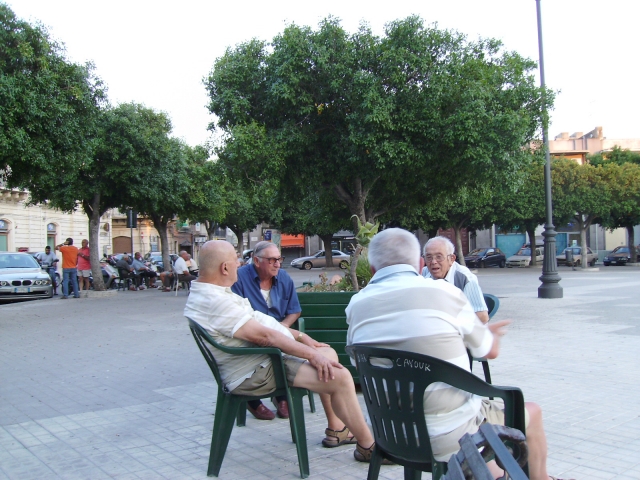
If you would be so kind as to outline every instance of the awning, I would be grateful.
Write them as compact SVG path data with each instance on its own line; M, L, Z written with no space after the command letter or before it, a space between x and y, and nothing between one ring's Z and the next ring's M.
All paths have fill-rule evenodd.
M296 235L282 234L280 240L280 244L281 248L294 247L300 247L304 248L305 244L305 236L302 234Z

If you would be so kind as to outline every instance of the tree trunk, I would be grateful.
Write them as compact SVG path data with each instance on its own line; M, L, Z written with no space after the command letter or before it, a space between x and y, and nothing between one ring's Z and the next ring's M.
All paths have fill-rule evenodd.
M213 240L216 227L216 222L205 220L205 227L207 232L208 238L208 240Z
M363 247L358 245L353 255L352 260L350 263L350 275L353 287L355 292L359 292L359 286L356 272L358 259L362 251Z
M466 267L463 251L461 235L461 230L462 228L455 224L453 227L455 235L456 254L460 264Z
M326 267L330 268L334 267L332 253L331 240L332 242L333 235L329 234L330 235L321 235L320 237L324 245L326 265Z
M535 227L527 227L526 231L529 238L529 241L531 249L531 259L530 266L534 267L537 266L536 251L536 250Z
M173 270L171 262L169 255L168 232L168 224L169 220L165 219L163 216L151 214L150 216L158 233L160 237L162 258L163 259L164 271L169 272Z
M105 287L100 262L99 239L100 217L101 217L100 206L100 193L94 193L91 204L85 204L84 208L85 212L89 218L89 237L90 259L91 268L93 279L93 287L95 291L104 291Z
M630 253L630 263L637 263L637 255L638 253L636 249L635 243L634 226L627 226L628 241L628 245Z
M236 251L241 255L242 255L243 249L243 244L242 237L243 231L239 228L232 226L228 226L233 232L236 236L238 241L237 242Z
M582 269L586 269L588 265L587 258L587 251L586 232L590 225L591 221L583 221L581 215L581 221L579 222L580 230L580 238L581 254L581 258L580 265Z

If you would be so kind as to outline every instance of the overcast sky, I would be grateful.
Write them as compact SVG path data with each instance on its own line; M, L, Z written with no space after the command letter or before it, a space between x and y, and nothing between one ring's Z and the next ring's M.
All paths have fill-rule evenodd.
M340 18L346 30L353 33L364 20L380 35L386 22L418 13L427 23L437 22L440 27L456 29L474 40L479 36L501 38L506 48L538 61L536 0L403 0L381 1L329 0L314 2L276 0L259 2L249 1L184 0L180 2L137 0L100 2L88 0L7 0L18 17L47 26L51 35L66 45L68 59L79 62L92 61L108 87L111 104L134 101L169 114L174 127L173 134L194 146L210 138L206 127L213 119L206 108L207 96L202 81L226 48L254 37L269 41L289 23L316 27L320 20L329 15ZM546 80L548 87L559 91L551 117L550 138L562 132L590 131L596 126L603 126L606 138L640 138L640 123L637 119L640 103L637 84L638 55L637 21L640 16L640 2L636 0L541 0Z

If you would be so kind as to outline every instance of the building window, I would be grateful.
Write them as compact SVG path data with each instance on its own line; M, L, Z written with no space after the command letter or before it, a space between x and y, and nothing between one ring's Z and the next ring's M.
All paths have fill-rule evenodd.
M0 219L0 251L8 251L8 222L4 220Z

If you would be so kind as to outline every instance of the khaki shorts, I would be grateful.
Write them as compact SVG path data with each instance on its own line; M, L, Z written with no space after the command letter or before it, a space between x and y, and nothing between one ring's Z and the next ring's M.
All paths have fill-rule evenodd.
M246 379L237 387L230 393L237 395L243 395L262 396L267 395L276 389L275 377L272 364L270 361L267 367L259 367L252 376ZM307 361L296 357L286 357L284 360L286 379L289 385L292 386L300 366Z
M77 272L77 276L80 277L89 278L91 273L91 270L78 270Z
M460 448L458 441L467 433L472 434L477 432L481 424L485 422L493 424L504 425L504 403L502 399L497 399L493 400L483 399L480 411L476 417L449 433L430 438L434 457L438 461L448 461L452 455L458 452ZM525 408L525 427L529 425L529 413Z

